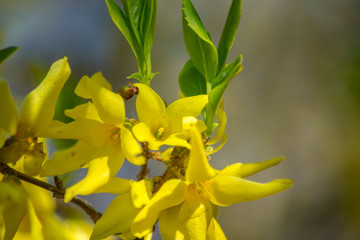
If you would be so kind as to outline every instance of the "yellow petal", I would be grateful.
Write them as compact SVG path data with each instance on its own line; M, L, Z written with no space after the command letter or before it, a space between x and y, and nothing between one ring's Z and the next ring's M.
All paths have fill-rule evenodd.
M93 102L96 107L98 114L104 123L112 124L116 126L120 126L124 122L125 118L125 113L124 100L120 95L115 93L111 91L111 87L105 79L101 74L102 73L98 73L89 78L85 76L81 79L76 89L75 88L75 93L85 98L91 98Z
M48 73L40 85L27 95L24 101L21 111L20 116L20 120L25 126L29 128L34 132L36 132L47 127L51 121L53 117L55 111L55 107L56 101L60 92L62 88L69 76L71 71L69 66L67 62L67 58L65 57L57 61L52 65Z
M69 202L74 196L78 195L87 195L93 193L95 190L104 185L113 177L114 177L123 164L124 158L121 148L108 144L98 150L94 155L94 160L89 162L88 172L85 178L78 183L67 189L64 199L65 202Z
M30 225L30 229L31 239L34 239L45 240L43 236L42 230L43 226L40 220L35 211L35 209L32 201L28 201L27 207L28 209L28 213Z
M217 177L218 176L231 176L241 178L242 176L242 166L245 164L240 163L236 163L225 167L223 170L218 171Z
M130 130L125 127L121 127L121 145L125 155L125 158L131 163L135 165L141 165L145 164L146 160L145 156L141 155L143 151L134 137Z
M152 240L152 237L153 233L152 232L150 233L145 236L144 235L144 240Z
M185 201L180 210L179 217L179 224L180 229L184 229L183 231L186 239L202 240L206 240L206 235L208 227L208 223L211 223L207 219L212 219L211 207L209 203L205 204L207 202L202 202L198 200L192 200L190 201Z
M164 210L159 216L159 223L160 233L163 240L175 240L173 239L180 240L184 240L184 233L180 232L178 218L181 206L181 205Z
M130 190L131 196L131 198L133 203L136 208L140 208L145 205L150 201L151 193L151 186L149 181L142 180L137 182L136 181L132 181L130 182L131 188L131 192Z
M249 163L243 164L242 168L241 169L241 177L243 177L244 178L254 174L267 168L274 166L278 164L286 158L282 157L279 157L277 158L273 158L266 161L255 163Z
M52 156L52 159L44 162L42 169L41 176L48 176L61 175L78 169L83 167L87 163L91 160L92 155L96 149L93 147L79 140L75 145L69 148L55 152Z
M38 132L37 136L47 138L70 139L75 139L83 141L88 144L94 146L98 147L104 145L108 141L109 133L108 134L109 128L102 123L98 121L90 119L78 119L68 124L62 125L57 127L45 129L45 130Z
M120 95L108 90L104 88L100 88L94 84L92 87L92 100L97 110L99 115L103 122L115 125L120 127L123 123L125 119L125 111L124 100Z
M187 116L182 118L182 134L186 136L188 138L190 138L190 130L195 127L196 128L198 129L200 133L201 133L207 129L206 124L202 121L192 116Z
M130 228L131 223L136 214L138 213L139 209L135 208L132 203L131 198L129 193L124 193L115 198L108 207L105 211L103 215L97 222L94 227L93 233L90 238L92 240L103 239L113 234L118 234L128 232Z
M5 226L6 231L4 236L0 236L5 240L12 240L19 226L27 211L27 206L26 208L28 198L25 190L21 184L17 179L11 177L7 182L0 182L0 188L1 194L0 198L1 206L0 210L1 216Z
M226 237L217 221L215 220L217 219L213 218L209 226L207 233L207 240L226 240Z
M88 88L87 83L90 78L89 77L85 75L80 80L74 91L74 93L80 97L87 99L89 99L91 98L91 94Z
M215 153L221 149L225 144L227 141L227 136L224 132L221 139L221 142L219 146L215 149L213 149L212 151L208 151L206 152L210 155Z
M39 213L39 215L41 215L47 213L53 214L56 209L56 203L55 203L51 193L49 191L32 184L25 182L23 182L24 187L26 190L28 194L30 200L35 211ZM39 179L45 181L44 177Z
M280 192L289 188L293 185L293 181L288 179L280 179L272 181L268 183L258 183L244 179L230 176L218 176L208 181L207 186L208 188L209 200L213 203L220 206L227 206L235 203L255 200L266 197L273 194Z
M186 170L186 181L190 183L198 182L210 179L215 175L215 171L210 165L207 158L205 153L204 146L201 136L197 129L195 127L190 130L191 141L190 139L191 147L190 156L188 166Z
M90 99L92 96L90 88L89 90L88 82L90 79L88 76L83 76L76 87L74 92L79 96L86 99ZM97 72L99 73L96 73L91 77L91 81L94 82L99 86L111 91L112 89L111 85L103 76L101 72Z
M174 102L167 107L166 113L166 117L171 129L172 133L177 133L181 131L182 123L182 118L186 116L191 116L198 117L204 107L208 102L208 96L206 95L197 95L199 96L188 97L179 99Z
M248 163L244 164L240 163L236 163L229 166L220 171L219 170L218 176L232 176L242 178L252 175L267 168L274 166L278 164L283 160L284 160L284 157L280 157L278 158L274 158L266 161L255 163Z
M150 201L139 213L136 217L131 227L131 231L139 238L140 238L151 232L160 212L165 209L181 204L184 200L185 197L186 185L183 181L177 179L173 179L164 183L164 184L156 194L152 197Z
M103 193L120 194L131 191L130 190L130 180L114 177L107 182L107 183L100 187L96 189L93 193Z
M12 136L16 133L17 128L19 119L19 116L16 105L11 95L7 82L3 81L0 80L0 129L2 128L5 132Z
M219 106L218 114L218 118L219 124L216 134L207 144L211 145L217 143L224 135L227 122L227 117L223 107L223 99L221 99Z
M80 119L91 119L96 120L101 122L101 120L94 104L90 102L87 103L79 105L72 109L65 110L65 115L75 120Z
M189 150L191 147L191 145L190 145L182 134L173 134L168 137L168 138L163 141L162 141L161 145L177 146L184 147L188 148Z
M140 122L144 122L149 128L155 120L160 119L164 116L165 116L166 110L164 102L162 100L158 94L149 87L144 84L139 83L134 85L139 89L139 92L136 101L136 106L138 117L140 121Z
M149 146L148 144L149 149L154 150L158 150L161 145L161 142L156 139L151 132L150 129L145 123L141 122L137 124L132 128L132 131L134 135L139 142L148 142Z
M48 128L55 128L63 126L67 125L66 124L60 121L56 120L52 120L48 126Z

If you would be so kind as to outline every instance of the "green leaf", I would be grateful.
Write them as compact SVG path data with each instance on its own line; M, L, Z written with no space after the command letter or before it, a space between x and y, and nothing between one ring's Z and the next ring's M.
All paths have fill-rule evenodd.
M1 49L0 52L0 65L9 57L19 48L17 47L9 47L7 48Z
M190 56L193 63L197 69L204 77L208 83L212 83L215 78L217 69L218 61L218 57L216 48L213 44L200 19L195 9L190 0L183 0L183 22L183 31L186 48Z
M206 117L205 121L208 128L209 129L211 129L213 125L215 117L217 113L217 109L224 92L226 88L230 82L242 69L242 55L239 55L236 59L225 67L218 75L209 94L209 102L206 107ZM212 132L208 132L209 135Z
M142 18L141 16L140 32L144 54L144 58L146 67L145 77L151 81L152 77L153 78L150 74L151 74L151 51L153 43L155 30L156 21L157 5L157 1L155 0L146 0L148 1L144 1L145 5L143 9Z
M233 0L227 18L222 34L220 40L218 47L218 66L217 73L218 73L222 70L226 63L226 59L229 51L233 44L237 31L241 16L241 0Z
M141 57L141 49L134 33L131 27L131 24L121 9L114 1L115 0L106 0L106 1L110 15L113 21L117 27L118 27L125 37L130 45L136 57L137 58Z
M143 75L141 73L137 72L138 73L134 73L126 78L131 79L136 79L142 83L147 84L149 87L149 83L147 79L144 79ZM150 80L150 81L157 75L161 73L158 72L154 73L151 73Z
M155 30L156 21L157 7L157 1L155 0L147 0L142 13L141 22L140 26L141 26L140 31L140 35L141 35L143 40L144 48L145 55L150 53L153 42Z
M220 100L220 99L229 83L242 69L242 55L239 55L234 61L229 64L219 73L209 94L209 103L213 106L217 106Z
M149 85L153 77L153 73L151 71L151 59L150 55L154 37L156 17L156 8L157 4L156 0L121 0L122 5L124 10L123 10L116 4L114 0L106 0L111 18L121 31L129 43L136 57L140 76L135 75L136 79L145 84Z
M136 79L142 83L143 83L144 80L143 77L141 73L137 72L138 73L134 73L126 78L131 79Z
M206 94L206 82L204 78L201 73L197 70L192 61L193 60L189 60L183 67L179 75L179 86L181 91L186 97L199 95L204 94Z
M143 11L143 0L121 0L123 6L127 17L131 25L131 27L136 38L139 43L141 42L139 27L141 19L141 15Z

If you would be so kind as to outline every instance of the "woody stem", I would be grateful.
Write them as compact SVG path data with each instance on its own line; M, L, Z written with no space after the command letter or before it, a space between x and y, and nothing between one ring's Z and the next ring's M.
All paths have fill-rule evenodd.
M14 176L20 180L27 182L52 192L54 197L59 199L63 199L65 194L65 190L62 186L62 182L59 178L55 177L56 186L40 180L33 177L28 176L10 167L6 164L0 162L0 172L4 175L10 175ZM98 212L86 201L76 197L75 197L70 201L73 203L83 209L89 216L93 221L95 223L98 221L102 214Z

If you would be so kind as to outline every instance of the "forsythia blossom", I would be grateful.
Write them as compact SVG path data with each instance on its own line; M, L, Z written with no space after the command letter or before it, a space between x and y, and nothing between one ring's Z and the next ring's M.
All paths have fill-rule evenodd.
M142 151L129 129L124 125L125 121L125 114L124 101L121 96L111 91L111 86L102 75L101 73L97 73L90 78L86 76L81 79L75 91L76 94L92 101L85 104L80 105L71 110L64 111L66 115L74 119L74 121L68 124L60 124L56 127L47 129L40 134L47 137L71 139L78 139L79 141L74 147L55 153L52 160L45 162L42 176L60 174L78 169L87 163L88 169L88 174L83 180L68 189L65 196L65 201L68 202L77 194L86 195L91 193L106 183L116 174L123 164L125 155L130 162L137 165L141 165L145 163L145 158L140 155Z
M12 98L6 82L0 80L0 131L5 131L10 137L0 149L0 162L7 163L17 164L17 168L30 175L38 175L46 155L43 148L43 143L37 141L37 137L41 137L39 132L49 127L51 123L55 110L55 104L58 96L62 88L70 74L70 69L66 57L59 60L52 65L48 73L40 85L27 95L23 103L20 115Z
M103 239L115 234L124 239L134 239L138 238L151 239L154 225L158 220L161 234L164 240L178 239L211 240L227 239L216 219L218 206L227 206L235 203L259 199L282 191L292 186L292 181L288 179L275 180L268 183L257 183L244 178L281 162L283 158L276 158L264 162L248 164L236 163L220 171L210 167L208 154L213 154L224 145L227 139L225 133L226 115L221 101L218 111L218 129L214 137L208 141L208 137L202 134L207 128L201 120L196 119L208 102L208 95L181 98L167 107L158 95L149 87L143 84L134 84L137 93L136 106L139 122L126 119L125 114L124 99L118 94L113 92L111 86L100 72L90 78L86 76L81 79L74 91L77 95L89 101L64 112L75 121L66 124L52 120L56 99L70 72L65 58L53 64L43 83L25 99L22 111L19 117L6 83L0 81L0 88L3 97L0 110L10 118L1 118L1 126L11 137L1 149L1 162L17 164L19 158L29 154L33 159L39 156L34 150L37 145L44 156L41 161L36 163L33 172L45 176L60 175L84 167L89 168L86 177L65 191L65 202L71 201L74 196L106 192L118 195L109 206L100 219L95 225L90 240ZM35 232L38 225L59 231L54 227L62 223L52 217L53 207L39 221L31 202L25 203L30 199L23 187L14 185L17 193L8 192L6 196L13 200L1 208L3 220L7 227L6 237L14 235L22 218L28 213ZM118 178L115 176L123 164L125 158L132 164L145 166L150 156L165 156L159 160L168 165L164 175L150 180L143 179L144 175L137 181ZM74 146L54 153L51 159L47 159L41 167L42 161L45 157L42 142L36 141L39 136L48 138L69 139L79 140ZM10 217L8 210L11 205L18 209L15 217ZM163 145L174 146L162 153L158 148ZM214 151L211 146L222 139L220 144ZM148 149L142 148L137 141L147 145ZM40 235L45 238L50 233L44 232ZM0 185L6 190L8 185ZM19 198L19 194L25 197Z
M79 217L71 216L67 219L63 219L56 214L56 206L52 196L48 191L27 183L20 184L20 182L10 178L11 179L3 179L3 182L0 182L0 201L2 209L0 209L1 214L0 219L0 236L4 236L3 240L29 240L36 239L40 240L55 239L78 240L87 240L92 228L91 224ZM4 220L4 225L1 224L1 219Z
M213 205L222 206L227 206L235 203L254 200L268 196L284 190L292 186L292 181L288 179L275 180L269 183L261 184L244 179L244 178L257 172L280 162L281 158L255 164L233 164L220 171L214 169L210 166L204 150L203 143L200 133L196 127L190 126L189 133L191 140L191 148L189 160L183 179L172 179L166 182L152 198L148 204L141 210L134 220L132 226L132 230L137 237L141 237L152 231L152 227L158 219L163 240L172 239L225 239L221 229L215 219L214 209Z
M133 127L134 136L141 142L148 142L150 150L158 150L160 146L165 145L188 147L190 147L183 135L181 133L182 117L187 116L192 116L197 117L200 115L201 111L208 102L208 97L205 95L201 95L192 97L182 98L174 102L167 107L165 105L159 95L154 92L151 88L143 84L135 84L139 91L136 102L137 111L140 122Z
M225 131L227 120L223 104L223 94L229 83L242 69L241 54L228 64L226 60L230 48L234 40L240 17L241 1L233 0L227 21L217 49L212 42L190 0L183 0L182 17L185 45L190 57L179 74L180 98L167 106L161 98L149 85L156 74L152 72L150 55L155 29L157 0L137 1L121 0L122 8L112 0L106 0L111 18L124 35L136 55L139 71L130 76L141 83L130 83L117 92L113 91L110 83L99 73L81 78L75 89L75 94L87 101L63 113L74 121L66 124L53 119L56 101L62 88L70 75L70 70L66 57L55 62L40 85L27 95L19 114L6 82L0 80L0 173L0 239L81 239L100 240L116 235L125 240L143 239L152 240L155 222L159 223L160 233L163 240L225 240L225 235L216 219L218 208L246 201L256 200L289 189L294 183L288 179L279 179L264 183L258 183L244 178L282 162L283 158L275 158L263 162L243 164L238 162L218 171L211 166L210 156L222 148L227 141ZM54 192L54 197L63 198L65 203L72 202L83 208L96 224L92 227L82 220L70 218L62 219L55 215L58 209L48 192L38 186ZM76 196L95 193L108 193L117 195L105 211L102 216ZM62 175L86 167L88 175L65 190L60 178L55 177L55 186L45 183L43 177ZM72 147L55 151L48 159L44 144L45 138L77 140ZM117 175L125 160L141 168L136 180L119 178ZM125 101L136 95L137 119L127 119L125 109ZM149 178L149 160L155 160L164 164L166 168L162 175ZM0 64L6 58L9 50L0 50ZM13 176L28 182L23 184ZM12 164L17 171L7 165ZM202 120L197 119L202 113ZM66 216L66 211L61 212Z

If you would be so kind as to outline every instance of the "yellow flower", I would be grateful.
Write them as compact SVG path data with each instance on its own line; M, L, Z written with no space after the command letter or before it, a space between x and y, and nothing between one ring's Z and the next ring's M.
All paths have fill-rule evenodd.
M220 227L215 219L216 215L216 206L227 206L235 203L259 199L282 191L292 186L293 182L288 179L275 180L264 184L258 183L244 179L246 177L274 165L278 164L283 158L272 159L264 162L248 164L243 164L239 163L231 165L220 171L214 169L210 166L204 150L202 139L199 130L190 124L189 133L191 140L191 150L189 159L183 179L172 179L164 183L156 194L152 197L150 201L139 213L135 218L131 228L135 236L141 237L151 232L156 220L159 219L160 232L164 240L171 239L201 239L205 240L212 239L226 239Z
M90 223L84 219L78 217L74 218L69 214L67 219L64 220L56 214L56 207L55 202L50 192L37 186L24 182L20 183L16 178L9 178L0 183L0 239L8 240L12 239L16 240L33 239L39 240L54 239L79 240L89 239L92 227Z
M53 63L48 73L40 85L27 95L23 103L20 115L10 92L6 81L0 81L0 132L3 131L11 138L5 141L4 145L0 150L0 161L4 163L11 163L16 164L21 156L25 156L24 162L17 165L23 165L23 171L29 175L35 175L39 173L42 162L45 157L44 147L42 142L38 142L39 132L49 127L51 123L54 114L56 101L61 90L71 72L66 57Z
M95 191L96 193L107 192L114 194L119 194L110 204L100 219L95 224L90 240L95 240L102 239L110 235L117 234L123 239L135 239L136 237L131 233L130 228L132 221L144 205L148 203L150 199L152 190L150 182L147 180L143 180L136 182L132 180L127 180L119 178L114 178L105 185ZM148 233L144 239L151 239L152 232Z
M141 165L145 163L145 157L141 155L142 150L130 131L124 124L125 120L125 114L124 101L121 96L111 91L111 86L102 75L101 73L96 73L90 78L86 76L81 79L75 90L76 94L86 99L91 99L91 102L77 106L74 109L65 111L65 114L75 120L68 124L61 124L45 131L41 132L42 136L51 138L74 139L81 140L72 147L58 152L53 155L51 160L45 161L42 174L44 176L61 174L78 169L86 165L88 166L88 172L85 178L73 186L67 189L65 196L65 202L70 201L76 194L85 195L91 194L95 190L108 182L118 171L121 167L124 161L124 155L132 164Z
M160 96L147 86L139 83L134 85L140 90L136 101L136 108L140 123L136 124L133 128L133 132L136 138L141 142L148 142L150 150L158 150L161 145L180 146L190 148L190 146L182 134L181 135L182 118L186 116L191 116L198 117L208 101L208 95L201 95L178 99L167 107L165 105Z

